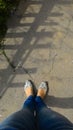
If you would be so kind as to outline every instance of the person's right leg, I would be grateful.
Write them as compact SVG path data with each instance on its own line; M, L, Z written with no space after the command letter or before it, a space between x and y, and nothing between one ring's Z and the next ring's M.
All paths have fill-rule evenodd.
M28 86L28 83L25 90L25 92L28 98L26 100L23 105L22 109L20 111L16 112L15 113L11 115L2 122L1 122L0 126L0 130L31 130L31 129L35 130L35 125L34 110L35 109L34 106L35 108L34 103L34 97L32 89L32 86Z
M36 114L37 116L36 117L38 130L73 130L73 124L66 118L60 114L51 110L51 109L47 107L45 103L44 104L43 99L44 97L46 92L43 88L42 86L42 88L38 90L37 96L35 100L36 104Z

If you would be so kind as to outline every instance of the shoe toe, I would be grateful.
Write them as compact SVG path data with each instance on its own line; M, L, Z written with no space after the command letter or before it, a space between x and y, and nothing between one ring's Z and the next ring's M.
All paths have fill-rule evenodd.
M26 89L28 87L32 87L32 85L30 81L28 80L26 80L24 85L24 89Z

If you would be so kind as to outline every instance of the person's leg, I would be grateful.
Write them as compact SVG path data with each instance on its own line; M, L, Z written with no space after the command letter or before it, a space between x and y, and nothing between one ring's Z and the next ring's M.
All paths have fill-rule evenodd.
M22 109L20 111L16 112L4 120L0 125L0 130L29 130L33 129L34 130L35 129L35 125L34 110L34 97L32 91L32 87L27 88L29 87L27 87L25 90L25 92L28 98L26 100L23 105Z
M36 100L35 98L36 106L36 114L37 116L36 117L38 130L42 130L40 129L45 130L73 130L73 124L66 118L60 114L51 110L51 109L47 107L45 103L44 104L43 99L45 95L46 90L45 92L42 86L42 89L39 89L37 95Z

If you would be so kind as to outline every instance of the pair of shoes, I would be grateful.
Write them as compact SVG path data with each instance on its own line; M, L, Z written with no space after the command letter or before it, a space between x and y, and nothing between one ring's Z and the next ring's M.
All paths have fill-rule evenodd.
M29 97L31 95L35 95L36 91L35 93L35 89L33 83L29 80L27 80L24 85L24 90L25 92L27 97ZM41 82L41 84L40 84L37 92L37 96L40 96L43 100L46 95L47 95L48 91L48 83L46 82Z

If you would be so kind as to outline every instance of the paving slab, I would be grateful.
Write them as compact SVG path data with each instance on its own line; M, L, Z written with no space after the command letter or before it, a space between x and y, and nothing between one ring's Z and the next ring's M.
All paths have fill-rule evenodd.
M54 110L66 116L69 120L73 122L73 0L33 0L27 1L21 0L21 1L17 10L14 15L12 15L8 22L8 30L6 35L4 45L5 43L5 52L10 61L15 67L15 69L10 66L5 56L4 55L0 55L0 121L10 114L20 109L21 108L23 103L26 98L23 89L24 81L27 79L31 79L35 84L37 89L42 80L43 81L48 81L49 83L49 92L47 97L46 100L47 105Z

